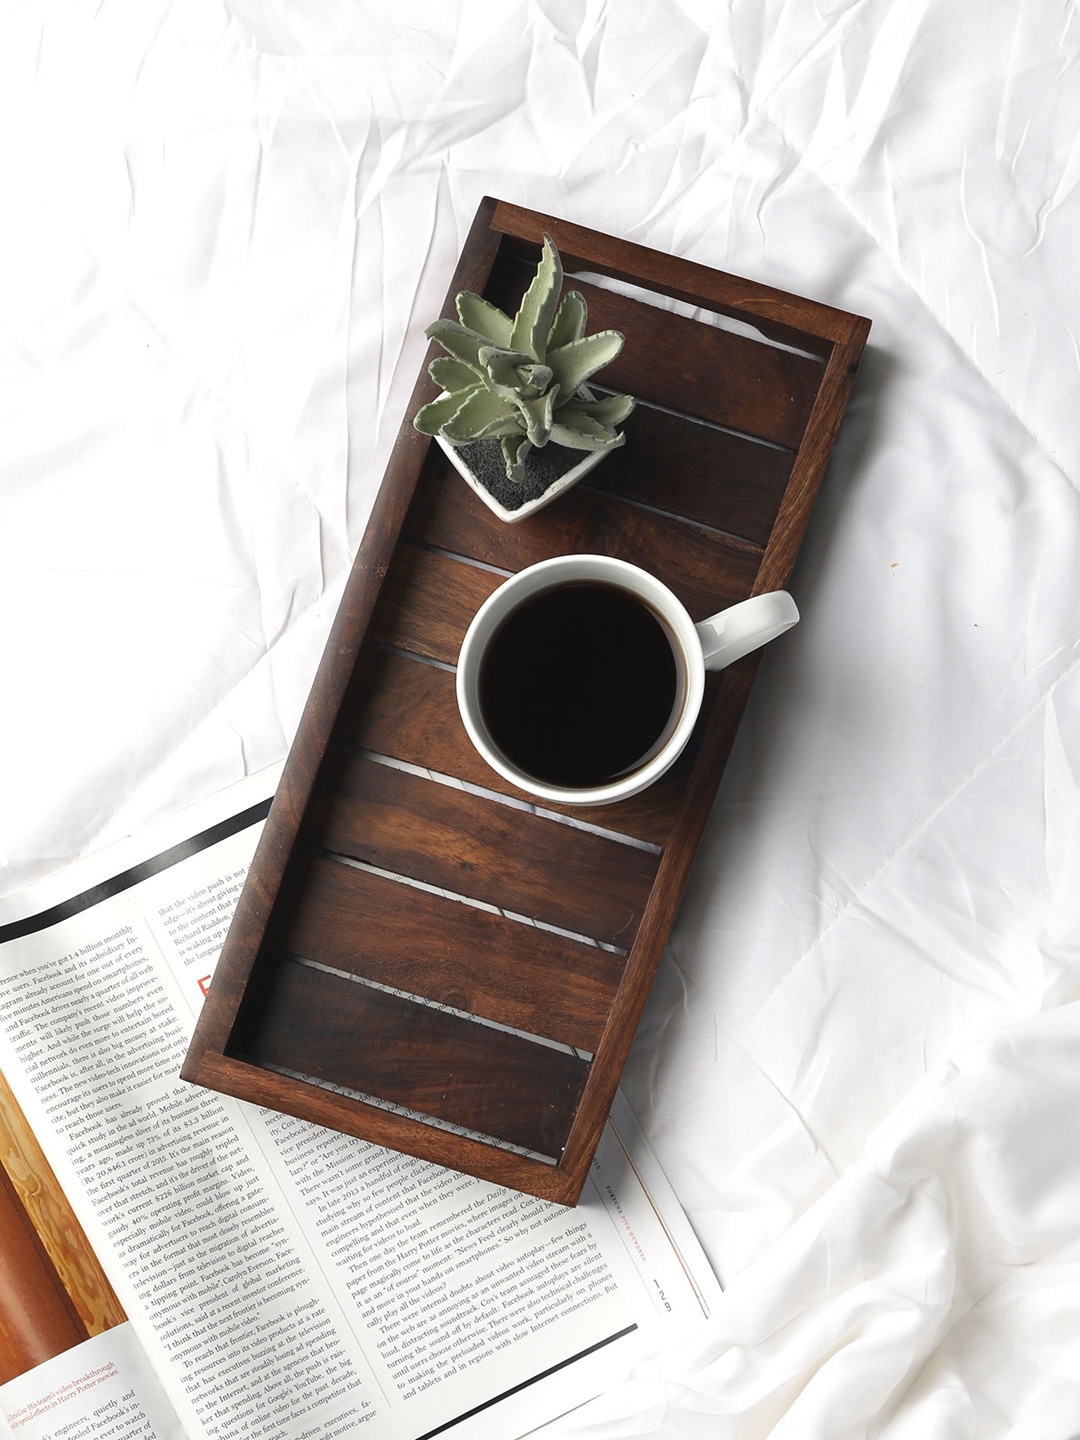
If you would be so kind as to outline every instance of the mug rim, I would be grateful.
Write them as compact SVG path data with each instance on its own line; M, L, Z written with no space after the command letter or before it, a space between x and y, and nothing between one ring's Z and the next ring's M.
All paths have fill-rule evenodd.
M687 609L669 587L644 568L612 556L571 553L539 561L510 576L481 604L470 622L459 653L455 686L459 712L469 738L486 763L502 778L533 797L573 805L599 805L630 797L651 785L670 768L685 747L696 722L704 692L704 664L700 639ZM602 580L628 590L652 606L673 636L684 689L681 710L672 732L655 753L627 774L596 786L568 788L539 780L513 764L493 742L481 720L478 690L480 662L485 646L505 618L524 600L552 588L587 579Z

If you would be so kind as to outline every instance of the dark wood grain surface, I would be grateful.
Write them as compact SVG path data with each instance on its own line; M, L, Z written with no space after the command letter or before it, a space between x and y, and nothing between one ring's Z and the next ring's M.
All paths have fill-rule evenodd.
M445 473L433 466L432 482L421 487L406 529L409 541L484 564L516 571L557 555L580 552L611 555L650 570L677 594L696 621L749 594L763 555L760 546L586 485L579 485L524 523L496 528L485 505L468 491L460 497L447 461ZM403 546L409 577L401 582L400 604L407 610L413 595L424 583L448 588L454 581L446 555L420 562ZM465 606L440 591L435 603L422 599L421 606L441 627L454 622ZM462 580L476 596L496 587L499 577L483 571L484 580L468 575ZM436 576L416 574L421 564Z
M456 292L469 288L512 308L549 232L589 303L591 330L615 325L627 339L602 381L637 397L625 445L555 504L515 526L499 523L410 419L436 388L421 370L183 1071L187 1079L564 1203L577 1202L660 959L760 660L752 654L712 678L691 745L676 767L646 794L607 808L538 807L488 769L469 745L454 704L454 664L471 615L507 575L558 553L617 555L652 570L674 590L696 621L752 594L785 586L798 553L870 325L861 317L502 202L482 203L442 307L452 317Z
M329 782L319 791L302 834L313 845L508 911L597 940L630 948L659 863L651 852L431 780L352 755L344 755L328 776Z
M325 858L300 855L286 883L287 894L276 939L286 952L523 1031L593 1053L599 1043L626 963L621 954L546 930L520 924L496 912L414 888L403 894L402 883Z
M484 1134L542 1155L559 1156L570 1132L588 1065L574 1054L466 1020L452 1014L298 964L285 963L275 968L261 1007L259 1028L253 1033L251 1059L292 1069Z

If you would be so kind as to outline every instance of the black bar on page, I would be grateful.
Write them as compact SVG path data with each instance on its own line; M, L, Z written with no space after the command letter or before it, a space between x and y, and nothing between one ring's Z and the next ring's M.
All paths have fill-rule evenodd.
M418 1436L416 1440L431 1440L466 1420L556 1373L636 1331L638 1327L635 1322L569 1358L528 1379L432 1430Z
M59 904L37 914L0 926L0 944L36 933L86 910L197 853L265 819L272 801L268 798L149 859Z

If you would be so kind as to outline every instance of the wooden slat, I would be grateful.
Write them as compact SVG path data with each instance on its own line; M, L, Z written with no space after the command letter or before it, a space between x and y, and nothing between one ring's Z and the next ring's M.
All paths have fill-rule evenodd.
M409 538L488 564L496 564L515 571L552 556L575 552L611 555L648 569L672 589L697 621L750 594L761 562L761 549L711 530L656 513L580 485L520 524L504 525L468 489L442 453L428 467L406 524ZM440 625L450 624L450 612L437 618Z
M630 948L659 862L655 854L363 759L345 756L331 768L318 791L303 835L315 847L358 859L378 867L589 938Z
M603 373L604 386L642 396L645 400L794 449L801 443L822 376L822 365L815 359L656 308L600 288L574 282L587 298L590 329L617 329L626 336L622 353Z
M621 956L600 949L326 859L298 855L286 877L271 942L295 954L502 1024L593 1052L598 1044L625 965Z
M378 652L357 681L355 701L339 733L356 746L525 801L531 798L487 766L470 741L457 711L454 673L393 652ZM693 756L690 749L667 775L643 792L611 806L592 807L572 806L546 802L544 808L650 844L662 845L670 833L676 815L687 768Z
M565 1144L589 1065L578 1057L312 968L285 961L265 977L258 1024L252 1031L250 1058L358 1091L541 1154L557 1157Z
M401 545L386 579L382 600L372 623L373 637L443 663L455 663L466 629L479 606L502 581L503 576L475 566L463 565L452 557L425 551L409 545ZM465 488L464 483L440 453L439 457L458 486Z
M773 447L724 430L639 404L624 426L626 444L612 451L581 483L711 527L761 546L767 542L792 467L793 453L787 449Z

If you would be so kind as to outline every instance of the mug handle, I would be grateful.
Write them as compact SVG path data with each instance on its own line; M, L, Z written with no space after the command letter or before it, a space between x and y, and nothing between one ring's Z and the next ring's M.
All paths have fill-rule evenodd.
M695 625L702 646L706 670L719 670L778 636L798 622L799 612L793 599L786 591L773 591L750 597Z

